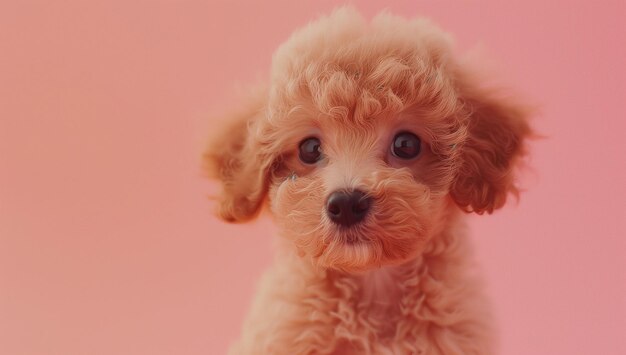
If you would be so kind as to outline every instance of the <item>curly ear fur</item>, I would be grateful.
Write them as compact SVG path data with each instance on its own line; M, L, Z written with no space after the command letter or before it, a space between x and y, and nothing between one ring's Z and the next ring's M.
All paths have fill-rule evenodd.
M222 184L222 191L218 198L217 215L224 220L230 222L245 222L257 216L263 203L268 187L267 179L272 161L259 155L259 143L255 136L255 127L261 115L263 115L266 102L265 92L253 95L239 112L227 117L222 128L215 131L214 136L204 154L204 166L209 178L221 180Z
M451 189L451 195L457 204L466 211L481 214L485 212L490 213L503 206L506 201L508 193L517 196L518 192L514 179L514 171L518 161L525 153L524 141L532 134L527 121L528 111L523 107L511 101L497 97L494 93L482 89L470 82L468 76L460 76L457 82L458 90L468 118L467 137L460 154L462 162L456 178Z

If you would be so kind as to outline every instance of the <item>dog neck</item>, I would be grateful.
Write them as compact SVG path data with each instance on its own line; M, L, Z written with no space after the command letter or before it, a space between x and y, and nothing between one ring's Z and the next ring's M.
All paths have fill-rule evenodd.
M455 303L456 298L461 296L463 283L468 281L468 256L469 248L462 232L455 228L451 228L433 237L421 255L398 265L386 266L360 273L348 273L328 270L325 276L330 286L339 292L341 303L349 307L357 314L367 314L369 327L382 338L393 336L398 331L396 327L406 315L424 313L423 305L443 300ZM449 292L460 292L457 296L451 297L444 295ZM453 290L450 285L456 285L462 288Z
M397 266L387 266L366 272L356 277L361 293L360 300L364 303L374 306L380 306L382 307L395 304L399 300L401 293L397 283L402 277L402 269Z
M311 319L317 325L314 329L321 329L320 322L333 332L328 337L344 337L348 344L366 338L381 344L391 344L396 339L424 339L424 334L451 322L472 328L487 329L489 321L479 280L473 273L469 244L462 219L450 218L447 224L432 237L420 255L397 265L390 265L358 273L353 273L320 267L299 256L285 238L279 238L277 259L265 292L278 300L277 315L284 315L285 305L289 305L295 320ZM285 297L279 295L297 295L292 297Z

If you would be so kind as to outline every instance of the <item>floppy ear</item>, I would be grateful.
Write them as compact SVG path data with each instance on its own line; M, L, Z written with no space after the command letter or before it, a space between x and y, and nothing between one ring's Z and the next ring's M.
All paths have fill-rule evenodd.
M498 97L495 93L484 90L475 85L467 75L457 77L457 89L463 104L467 122L467 136L460 153L461 164L454 182L451 188L451 195L457 204L467 212L490 213L504 205L508 194L518 195L518 190L515 184L514 177L515 168L519 160L525 153L525 140L532 134L528 122L528 110L512 101Z
M244 222L257 216L261 208L268 189L268 175L273 161L263 153L257 136L259 123L264 118L266 102L266 91L250 95L240 111L227 117L223 120L221 129L216 129L207 149L204 154L204 166L209 178L217 179L222 182L222 190L218 198L217 215L224 220L230 222Z

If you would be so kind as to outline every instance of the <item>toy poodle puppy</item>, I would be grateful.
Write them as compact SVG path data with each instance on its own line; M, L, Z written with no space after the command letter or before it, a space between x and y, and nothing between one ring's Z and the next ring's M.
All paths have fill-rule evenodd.
M504 205L508 194L517 194L513 171L524 154L524 141L531 133L524 108L481 86L480 80L453 55L450 37L425 19L407 20L384 13L368 21L350 8L342 8L294 33L274 54L269 83L241 104L241 113L229 117L204 154L209 176L223 182L217 205L219 217L228 222L246 222L266 209L278 225L277 254L272 267L265 273L239 341L231 348L231 354L428 354L463 355L493 353L493 335L479 280L474 274L462 217L465 212L490 213Z

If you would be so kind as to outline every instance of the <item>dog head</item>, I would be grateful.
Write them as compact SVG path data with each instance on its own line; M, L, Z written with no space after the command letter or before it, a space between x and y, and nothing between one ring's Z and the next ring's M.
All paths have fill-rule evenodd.
M218 215L227 221L242 222L254 218L265 205L275 218L283 236L293 243L300 255L324 267L354 271L403 262L420 254L429 239L443 229L450 214L459 209L469 212L490 213L504 204L509 193L517 193L513 174L516 163L524 152L523 141L530 133L524 109L480 87L477 80L454 58L449 37L426 20L408 21L385 14L377 16L369 23L350 9L342 9L295 33L275 54L269 84L248 101L240 114L229 118L229 127L212 141L205 158L210 175L223 181L223 190L219 200Z

